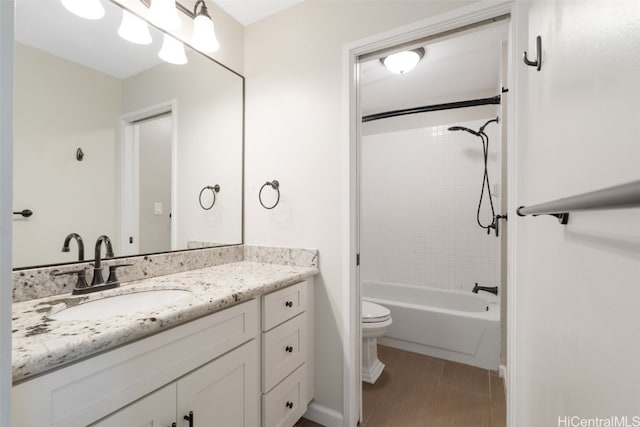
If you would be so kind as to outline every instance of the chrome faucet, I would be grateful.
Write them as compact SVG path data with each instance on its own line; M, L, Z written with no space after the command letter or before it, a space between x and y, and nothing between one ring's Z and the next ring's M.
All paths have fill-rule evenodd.
M111 242L108 236L102 234L97 240L95 246L94 271L91 286L101 285L105 283L102 275L101 254L101 245L104 241L106 248L106 258L113 258L114 255Z
M76 233L71 233L66 236L63 245L62 252L70 252L70 243L71 239L75 239L77 243L78 247L78 261L84 261L84 244L82 239L80 235Z

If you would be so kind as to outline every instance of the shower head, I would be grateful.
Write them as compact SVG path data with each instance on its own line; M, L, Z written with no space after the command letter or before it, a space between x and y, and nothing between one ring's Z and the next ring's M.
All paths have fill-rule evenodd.
M480 133L465 127L461 126L453 126L448 128L449 131L465 131L470 133L476 136L480 136Z

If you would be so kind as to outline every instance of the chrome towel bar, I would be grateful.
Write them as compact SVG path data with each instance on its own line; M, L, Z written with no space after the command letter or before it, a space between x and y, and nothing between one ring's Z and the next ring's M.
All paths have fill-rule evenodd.
M627 208L640 207L640 180L605 188L594 191L531 206L522 206L517 209L518 216L535 215L551 215L557 217L562 224L568 224L569 212L575 211L619 209Z

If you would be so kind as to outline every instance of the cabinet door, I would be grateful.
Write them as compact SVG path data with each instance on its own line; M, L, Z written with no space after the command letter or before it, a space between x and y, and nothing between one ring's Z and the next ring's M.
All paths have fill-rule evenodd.
M252 341L190 373L177 382L178 410L178 417L180 421L191 412L193 417L193 427L254 427L259 425L259 384L258 371L259 361L256 340Z
M91 425L93 427L120 427L124 426L133 427L169 427L176 421L176 412L175 408L176 400L176 386L174 382L160 389L124 408Z

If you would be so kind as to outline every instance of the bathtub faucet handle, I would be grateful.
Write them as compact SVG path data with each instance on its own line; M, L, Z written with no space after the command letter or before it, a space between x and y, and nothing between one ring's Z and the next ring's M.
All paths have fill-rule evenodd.
M476 282L475 285L472 291L472 292L477 294L479 290L480 291L483 291L491 293L498 295L498 288L497 286L491 287L483 286L479 286Z

